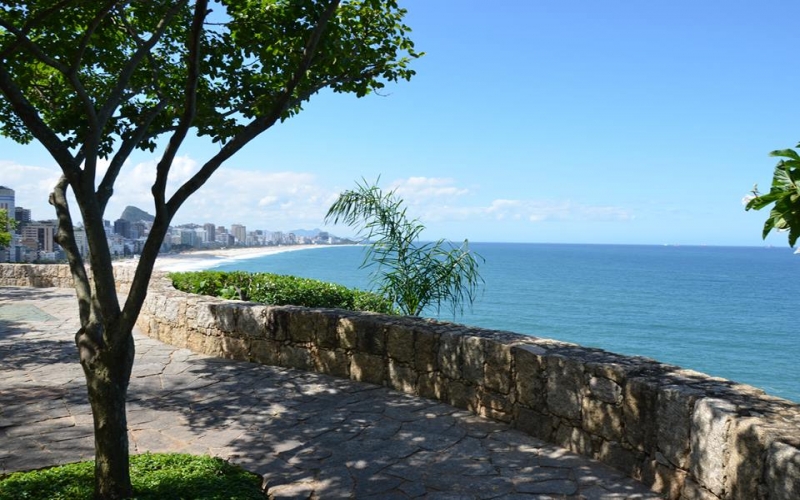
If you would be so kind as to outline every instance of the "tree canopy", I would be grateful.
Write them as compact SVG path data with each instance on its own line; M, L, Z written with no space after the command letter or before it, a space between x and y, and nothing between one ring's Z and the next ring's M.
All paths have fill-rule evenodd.
M794 247L800 235L800 155L793 149L771 151L770 156L783 158L775 167L770 191L765 194L760 194L756 185L753 190L751 196L747 198L746 210L752 209L759 210L768 206L773 205L768 218L764 225L761 237L765 238L773 229L788 231L788 237L789 245Z
M42 0L0 2L0 134L24 144L36 140L44 146L63 172L50 197L59 222L57 240L67 254L78 300L81 328L75 336L95 421L96 497L117 499L131 495L125 402L135 350L131 332L142 306L158 252L175 212L228 159L265 130L301 111L307 100L323 89L362 96L385 87L386 83L409 79L414 73L408 64L418 56L403 19L406 12L393 0ZM152 186L155 217L123 307L117 294L103 217L118 176L132 153L138 150L154 153L159 157ZM167 194L167 181L174 158L190 133L220 144L219 151L201 162L198 170L172 194ZM91 284L75 239L68 191L72 191L85 229L92 271Z

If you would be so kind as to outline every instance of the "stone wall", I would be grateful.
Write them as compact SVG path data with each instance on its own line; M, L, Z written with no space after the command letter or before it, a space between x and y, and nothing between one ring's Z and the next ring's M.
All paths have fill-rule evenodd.
M529 434L595 458L629 474L672 499L800 499L800 406L751 387L645 358L624 356L563 342L422 319L335 310L269 306L217 299L177 292L163 275L154 278L138 324L146 334L168 343L215 356L314 371L382 385L445 402L512 425ZM40 278L27 278L28 283L37 283Z
M64 264L0 264L0 286L56 287L61 288L73 288L73 280L68 265ZM134 267L124 266L126 267L114 267L114 273L118 290L122 293L127 293L135 271ZM91 269L87 268L87 273L91 278Z

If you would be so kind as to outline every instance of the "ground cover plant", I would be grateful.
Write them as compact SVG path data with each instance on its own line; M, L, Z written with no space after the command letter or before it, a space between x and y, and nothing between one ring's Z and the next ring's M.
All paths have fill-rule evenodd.
M259 476L218 458L180 454L148 454L131 456L131 479L135 498L142 500L194 499L213 500L239 500L264 499L265 495L261 489L261 480ZM0 480L0 500L39 499L62 500L81 500L94 498L94 461L86 461L40 470L14 473Z
M219 297L225 299L237 299L273 305L294 305L307 307L336 308L357 311L369 311L390 314L394 312L391 301L375 293L346 287L342 285L294 276L268 273L250 273L239 271L230 272L212 271L173 273L169 275L174 287L185 292Z

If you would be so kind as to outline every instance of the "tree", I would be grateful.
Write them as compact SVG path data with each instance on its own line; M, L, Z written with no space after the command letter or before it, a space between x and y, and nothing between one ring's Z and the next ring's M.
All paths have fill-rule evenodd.
M12 238L11 230L16 227L16 221L9 216L8 212L4 209L0 209L0 250L6 248L11 244Z
M0 3L0 133L20 143L41 142L64 173L49 196L59 222L57 241L65 250L74 281L81 324L76 340L94 418L96 462L95 469L95 495L99 498L121 498L131 496L125 404L135 349L131 332L140 311L160 245L177 210L228 159L264 131L301 111L303 104L323 88L360 97L383 87L387 81L407 80L414 74L408 64L418 56L403 21L404 13L395 0L209 0L151 1L121 0L42 0ZM160 157L152 189L156 217L141 254L129 292L123 305L116 291L109 248L103 227L103 215L122 167L135 150L159 151ZM220 144L218 152L206 160L193 176L168 197L166 187L172 162L190 132ZM86 231L92 275L91 283L75 241L72 212L66 196L71 189ZM99 160L108 160L103 170Z
M478 260L484 260L479 255L469 250L468 240L458 247L441 239L435 242L422 243L418 240L425 227L418 219L409 220L401 198L391 191L385 193L375 185L365 181L357 184L357 189L342 192L326 214L325 222L342 223L359 229L359 236L368 240L376 238L367 248L362 268L376 266L371 278L378 292L389 298L403 314L419 316L428 305L435 305L438 312L443 304L449 306L454 316L462 311L465 304L472 305L483 282L478 269Z
M765 223L761 237L765 239L772 229L783 230L788 230L788 237L789 245L793 248L800 234L800 155L793 149L771 151L770 156L787 158L779 161L774 170L770 192L766 194L760 194L756 185L753 189L752 196L745 198L747 210L753 209L759 210L770 205L774 204Z

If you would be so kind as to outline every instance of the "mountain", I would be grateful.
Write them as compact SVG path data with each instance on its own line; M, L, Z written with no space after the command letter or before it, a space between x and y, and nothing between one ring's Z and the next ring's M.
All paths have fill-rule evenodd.
M136 207L131 206L127 206L124 210L120 218L126 220L130 222L138 222L140 221L151 222L154 220L154 216Z
M322 230L318 229L307 230L303 229L298 229L284 232L287 234L292 233L297 236L308 237L314 237L318 235Z

